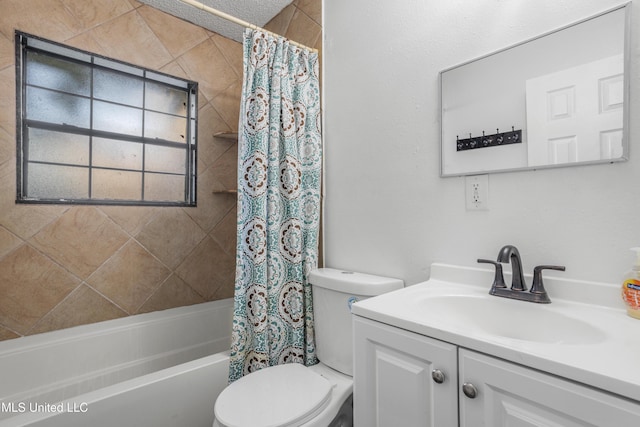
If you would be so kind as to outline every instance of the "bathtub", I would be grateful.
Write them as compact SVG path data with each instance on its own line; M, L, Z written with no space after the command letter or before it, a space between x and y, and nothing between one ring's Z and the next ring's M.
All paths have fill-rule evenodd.
M228 352L230 339L233 305L232 298L145 314L0 342L0 426L95 427L210 427L213 422L214 401L227 383L229 359Z

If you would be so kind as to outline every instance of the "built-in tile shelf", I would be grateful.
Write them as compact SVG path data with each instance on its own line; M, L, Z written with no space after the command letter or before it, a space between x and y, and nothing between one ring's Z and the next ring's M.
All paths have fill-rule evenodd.
M219 132L214 134L213 135L214 138L219 138L228 140L232 140L236 142L237 142L238 138L238 133L236 132ZM215 194L237 194L237 190L236 189L228 190L225 189L221 190L213 190L212 193Z
M238 138L238 132L218 132L213 135L214 138L220 138L224 139L233 140L237 142Z

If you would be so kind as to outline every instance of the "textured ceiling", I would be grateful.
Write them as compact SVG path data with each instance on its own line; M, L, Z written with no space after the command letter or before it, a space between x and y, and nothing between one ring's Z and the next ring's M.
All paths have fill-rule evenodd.
M138 0L144 3L170 14L188 21L229 38L242 43L242 37L243 27L230 22L177 0ZM219 10L253 24L262 27L293 1L291 0L198 0L206 5Z

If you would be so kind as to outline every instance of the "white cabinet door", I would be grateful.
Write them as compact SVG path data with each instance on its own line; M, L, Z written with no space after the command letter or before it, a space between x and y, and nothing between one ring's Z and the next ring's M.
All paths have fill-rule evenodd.
M457 426L457 358L455 346L397 328L354 316L354 422L356 427L442 427ZM440 371L444 376L444 382L438 383L432 377L433 370Z
M612 427L640 426L640 405L604 392L528 368L467 350L459 349L459 379L461 384L470 382L477 390L477 397L469 398L460 390L460 427L583 427L587 426Z

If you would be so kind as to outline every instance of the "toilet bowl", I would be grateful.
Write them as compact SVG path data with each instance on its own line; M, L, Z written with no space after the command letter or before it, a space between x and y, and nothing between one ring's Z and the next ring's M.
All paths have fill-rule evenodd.
M351 306L354 302L404 287L402 280L325 268L311 271L309 278L313 290L316 350L320 363L307 367L300 364L288 364L269 367L247 375L231 384L221 392L214 406L214 427L352 427L352 399L353 379Z

